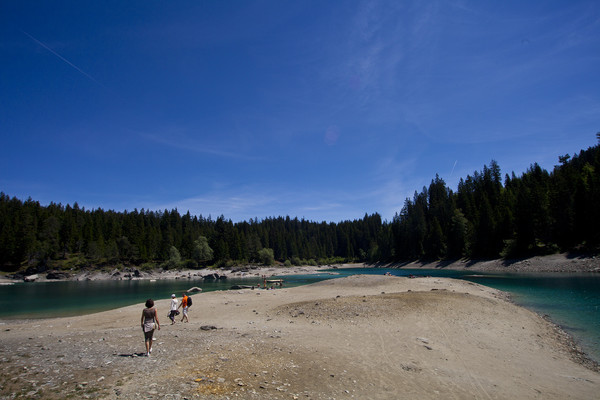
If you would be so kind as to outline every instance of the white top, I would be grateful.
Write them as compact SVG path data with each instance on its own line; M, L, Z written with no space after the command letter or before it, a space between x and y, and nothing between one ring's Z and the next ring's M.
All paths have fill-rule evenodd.
M172 298L171 301L170 311L174 311L178 309L178 302L176 298Z

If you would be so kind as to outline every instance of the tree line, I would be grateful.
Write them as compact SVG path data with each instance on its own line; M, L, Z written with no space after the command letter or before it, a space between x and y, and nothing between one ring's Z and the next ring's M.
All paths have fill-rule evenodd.
M503 257L509 258L576 250L591 252L596 252L600 243L600 149L598 145L574 155L560 156L558 165L550 172L543 169L535 162L521 177L505 175L503 184L499 165L494 160L481 171L460 180L456 194L447 188L443 180L437 177L419 193L415 193L413 199L407 199L401 212L395 216L391 225L394 248L393 259L491 258Z
M317 222L288 217L274 217L233 223L222 215L215 219L179 213L177 209L160 211L140 210L119 212L100 209L87 210L75 205L50 204L46 207L31 199L23 201L0 192L0 268L5 271L33 268L99 267L118 264L169 268L173 267L228 266L253 263L322 264L351 261L392 262L422 259L436 260L440 259L518 257L572 250L597 251L600 240L600 149L598 145L572 155L559 156L559 162L550 173L535 163L520 176L506 174L503 181L499 165L494 161L460 181L454 193L438 175L412 198L406 199L403 208L389 221L384 221L378 213L338 223Z

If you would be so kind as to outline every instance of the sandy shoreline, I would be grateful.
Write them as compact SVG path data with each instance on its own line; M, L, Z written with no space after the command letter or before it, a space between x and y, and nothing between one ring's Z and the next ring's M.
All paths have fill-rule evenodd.
M57 273L50 271L34 274L34 282L54 281L119 280L129 280L195 279L209 275L214 274L227 278L244 277L278 276L320 273L327 269L372 267L406 269L433 269L466 270L481 272L600 272L600 257L592 256L580 256L563 253L551 255L512 260L461 260L425 262L419 261L400 263L387 263L369 264L363 263L328 265L283 267L279 266L268 267L248 266L229 269L211 269L207 268L196 270L184 269L141 271L134 267L116 268L110 272L92 271L82 271L75 273ZM23 280L0 277L0 284L9 284Z
M169 325L165 316L169 300L158 300L157 306L163 327L157 332L153 356L139 357L143 349L143 336L139 327L142 304L91 315L3 324L0 345L0 399L24 398L179 399L207 398L286 399L402 398L415 399L444 398L543 399L591 399L600 391L600 374L582 365L566 334L536 314L511 303L502 292L465 281L440 278L408 278L358 275L299 287L274 290L240 290L195 294L189 324Z
M46 272L33 275L32 282L65 281L86 281L109 280L154 280L177 279L196 279L210 275L217 275L223 279L231 278L265 277L320 273L333 267L338 268L354 268L363 267L366 265L361 263L359 264L339 264L335 266L305 266L283 267L240 267L232 269L211 269L207 268L194 270L188 269L159 270L151 271L141 271L133 267L126 267L122 269L115 268L112 272L92 271L83 271L75 273L59 278L48 278L48 274L54 273L55 271ZM0 278L0 284L8 284L23 281L20 279Z
M391 268L411 268L434 269L465 270L470 270L480 272L565 272L600 272L600 257L592 256L585 256L563 253L557 254L520 259L506 260L502 259L490 260L455 260L451 261L415 262L396 264L389 264L381 265Z

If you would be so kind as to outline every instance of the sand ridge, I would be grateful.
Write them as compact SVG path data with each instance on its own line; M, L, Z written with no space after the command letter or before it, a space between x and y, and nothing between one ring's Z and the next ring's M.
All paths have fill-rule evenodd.
M197 398L220 399L333 399L355 398L384 399L398 398L417 399L449 398L462 399L591 399L600 391L600 374L575 361L570 345L563 332L536 314L510 303L503 292L465 281L441 278L404 278L379 275L357 275L299 287L270 290L242 290L204 293L195 295L189 324L169 325L166 315L168 300L157 301L162 327L157 333L152 357L141 357L144 339L138 324L143 304L80 317L6 323L1 326L0 355L0 399L16 398L189 399Z

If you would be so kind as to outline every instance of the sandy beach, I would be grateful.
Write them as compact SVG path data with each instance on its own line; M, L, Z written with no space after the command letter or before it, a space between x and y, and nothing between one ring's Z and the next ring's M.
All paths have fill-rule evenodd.
M72 398L114 399L346 399L439 399L592 399L600 392L600 377L597 366L585 361L564 332L538 315L511 303L502 292L465 281L440 278L409 278L358 275L300 287L271 290L241 290L195 294L189 322L171 325L167 318L168 300L157 301L162 330L157 331L152 356L143 356L143 335L139 326L142 304L86 316L30 321L6 321L1 324L0 357L0 399L27 398L59 399Z

